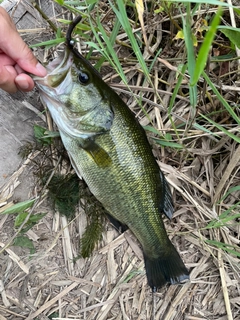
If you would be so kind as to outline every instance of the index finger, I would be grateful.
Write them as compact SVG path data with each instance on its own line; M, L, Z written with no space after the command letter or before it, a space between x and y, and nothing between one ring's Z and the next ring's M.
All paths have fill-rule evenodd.
M13 22L7 13L4 9L0 7L0 49L7 55L11 58L24 70L30 73L40 76L45 76L46 72L45 68L39 63L35 57L32 52L20 36Z

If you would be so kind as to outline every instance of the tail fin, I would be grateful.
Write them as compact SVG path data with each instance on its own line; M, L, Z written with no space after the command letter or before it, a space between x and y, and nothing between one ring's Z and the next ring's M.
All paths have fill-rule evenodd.
M170 244L171 246L169 252L164 252L164 254L158 258L151 258L144 254L146 273L149 285L155 292L157 288L163 287L166 283L174 284L183 283L189 278L189 273L184 264L180 256L171 242Z

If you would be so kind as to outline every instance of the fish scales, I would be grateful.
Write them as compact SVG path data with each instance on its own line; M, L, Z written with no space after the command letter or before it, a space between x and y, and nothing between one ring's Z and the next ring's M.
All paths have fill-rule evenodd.
M69 146L68 150L76 171L87 183L91 191L101 203L103 203L106 210L115 218L128 226L133 232L142 244L145 244L146 250L152 246L159 233L159 229L157 228L158 233L148 232L155 223L158 226L162 221L159 212L162 192L159 168L153 156L150 148L145 138L145 134L139 135L139 130L142 130L131 114L126 117L122 116L121 107L115 108L113 105L114 113L114 119L110 132L96 137L95 142L107 152L112 161L111 166L101 167L96 163L92 157L79 146L77 140L72 139L68 136L60 133L64 144ZM143 223L138 218L144 219L144 226L140 231L139 224ZM151 225L148 226L150 216L152 220ZM154 250L150 249L150 250L154 255ZM136 134L133 133L135 128ZM128 119L127 123L124 119ZM127 145L124 141L128 141ZM131 146L135 146L134 150ZM142 216L142 212L146 214ZM133 120L130 123L129 119Z
M151 148L144 131L131 111L115 92L103 81L98 73L87 60L83 58L73 46L71 39L72 30L81 19L77 18L70 26L67 35L67 48L63 62L54 61L48 65L48 75L44 78L35 77L35 81L39 89L42 101L49 109L53 118L57 125L64 145L69 155L72 164L79 177L83 178L94 195L102 204L112 217L129 227L141 244L143 251L148 282L153 291L167 283L180 283L189 278L189 273L176 250L167 236L161 214L171 218L173 211L172 197L169 186L152 153Z

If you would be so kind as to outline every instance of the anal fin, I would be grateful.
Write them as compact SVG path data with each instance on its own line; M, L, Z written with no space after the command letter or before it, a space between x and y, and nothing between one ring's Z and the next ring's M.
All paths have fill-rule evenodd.
M122 223L118 220L113 217L108 213L106 213L106 215L110 222L115 228L118 231L122 233L126 231L128 229L127 225L126 225Z
M164 213L167 218L170 219L171 219L174 211L174 206L171 192L170 187L165 177L161 171L160 170L161 189L161 194L160 205L159 210L160 208L160 213Z

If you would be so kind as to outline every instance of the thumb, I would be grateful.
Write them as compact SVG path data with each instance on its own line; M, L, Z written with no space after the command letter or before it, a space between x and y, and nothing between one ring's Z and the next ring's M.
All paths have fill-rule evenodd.
M21 44L21 48L22 49L18 50L18 55L15 56L15 54L11 53L12 55L11 57L15 60L18 65L25 71L41 77L45 76L47 73L46 69L41 65L33 54L29 47L27 46L25 42L22 41Z

